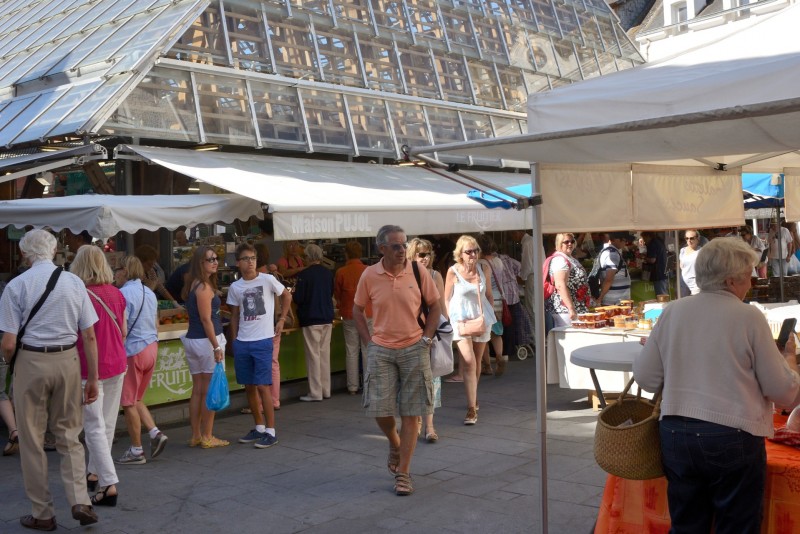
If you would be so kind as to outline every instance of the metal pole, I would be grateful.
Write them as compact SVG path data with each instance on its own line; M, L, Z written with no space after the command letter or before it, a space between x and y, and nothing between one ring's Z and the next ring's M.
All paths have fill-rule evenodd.
M540 497L539 509L541 520L540 533L547 534L548 530L547 454L546 456L547 403L546 356L544 330L544 302L542 290L543 284L541 266L544 262L543 253L542 219L541 204L535 204L531 211L531 234L533 238L533 257L535 288L536 288L533 308L535 312L533 317L535 341L537 394L537 426ZM540 183L540 174L538 165L534 163L531 167L531 197L535 198L541 194Z

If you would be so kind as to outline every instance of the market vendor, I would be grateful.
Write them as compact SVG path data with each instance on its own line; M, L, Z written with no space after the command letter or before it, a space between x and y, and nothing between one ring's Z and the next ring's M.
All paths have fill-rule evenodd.
M165 286L166 276L164 270L158 263L158 253L151 245L141 245L135 249L135 255L141 262L144 268L145 276L142 281L150 289L160 298L171 301L177 306L178 300L170 293Z

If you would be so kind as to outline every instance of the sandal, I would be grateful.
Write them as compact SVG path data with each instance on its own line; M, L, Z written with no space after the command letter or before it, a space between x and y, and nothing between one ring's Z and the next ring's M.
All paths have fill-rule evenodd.
M212 436L207 439L202 439L200 442L200 446L202 449L206 449L222 447L230 445L230 442Z
M387 467L391 474L396 475L398 467L400 460L400 453L399 448L390 447L389 453L387 461Z
M242 414L252 414L252 410L248 407L245 407L240 410L241 415Z
M506 360L502 357L498 358L500 359L497 359L496 364L495 377L499 377L503 375L505 371L506 364Z
M491 364L483 363L482 362L481 375L492 375L494 374L492 370Z
M87 473L86 477L86 481L87 489L90 492L94 492L96 489L99 481L100 480L96 478L94 479L90 478L90 477L95 476L97 476L91 473Z
M426 435L425 438L428 443L434 443L439 440L438 439L438 435L433 427L430 427L429 431L426 431Z
M115 486L112 485L100 488L95 495L91 497L91 503L96 506L107 506L112 507L116 506L117 502L118 494L116 493L112 495L108 494L109 489Z
M412 494L414 490L413 489L412 481L409 473L396 472L395 477L395 483L394 488L396 495L401 496L407 496Z
M3 456L9 456L15 454L19 449L19 443L18 432L15 428L15 430L10 431L8 441L5 446L3 450Z
M191 447L196 447L202 443L202 438L191 438L188 442L188 446Z

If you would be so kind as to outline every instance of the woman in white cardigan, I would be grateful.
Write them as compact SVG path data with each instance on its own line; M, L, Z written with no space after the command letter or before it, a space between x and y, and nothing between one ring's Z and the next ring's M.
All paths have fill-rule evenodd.
M783 407L792 407L800 403L800 383L793 335L782 353L776 346L766 319L758 309L742 302L750 286L752 268L760 260L753 250L740 239L719 238L711 241L699 251L695 266L699 293L692 298L675 301L665 309L634 366L635 379L645 390L654 391L663 386L660 430L663 466L668 482L668 500L673 532L709 532L713 522L716 532L760 533L766 465L764 438L773 436L773 403Z

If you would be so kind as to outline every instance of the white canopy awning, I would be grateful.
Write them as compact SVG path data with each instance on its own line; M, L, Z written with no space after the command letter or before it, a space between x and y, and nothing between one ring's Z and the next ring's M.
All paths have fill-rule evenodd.
M133 233L139 230L155 230L162 228L173 230L179 227L218 222L229 223L237 219L247 220L252 216L263 218L261 203L255 200L237 195L158 195L138 196L90 195L0 201L0 227L11 225L20 228L30 225L36 228L49 227L55 230L70 229L74 234L86 230L95 238L106 239L122 231Z
M468 187L419 167L352 163L321 160L124 145L117 148L117 154L133 153L148 161L221 188L266 203L272 215L276 240L374 236L384 224L395 224L404 228L409 235L509 230L525 228L524 212L511 210L489 210L467 197ZM529 175L505 173L474 173L483 177L491 175L491 182L503 187L529 182Z
M528 134L489 140L414 148L411 154L432 152L533 161L542 164L595 166L621 163L629 166L636 184L640 162L663 168L673 166L715 169L714 178L741 172L770 172L786 174L786 213L789 220L800 220L800 189L790 168L800 168L800 95L800 40L790 38L800 23L800 5L792 5L716 42L661 62L654 63L530 96L528 103ZM643 204L633 208L640 215L662 210L662 227L680 227L688 212L679 213L673 222L669 203L660 202L661 192L655 189L652 204ZM549 175L542 173L544 210L553 197L544 194ZM666 184L675 179L675 173L659 171ZM719 224L697 220L693 225L710 226ZM692 194L697 191L691 180L685 185ZM726 190L734 183L723 178Z

